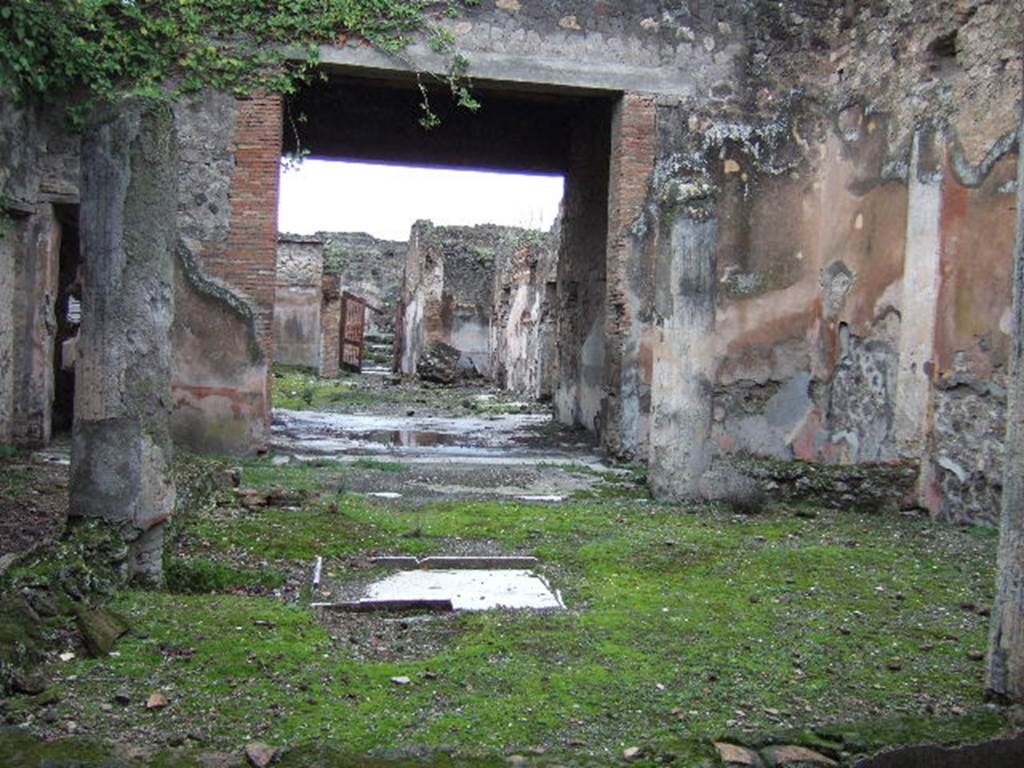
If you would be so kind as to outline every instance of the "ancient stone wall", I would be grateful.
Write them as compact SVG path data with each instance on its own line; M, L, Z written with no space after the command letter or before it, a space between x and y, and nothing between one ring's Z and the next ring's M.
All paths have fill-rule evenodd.
M198 451L246 454L264 447L270 422L269 369L273 345L272 324L275 288L277 187L281 148L281 103L277 95L238 99L228 94L205 91L180 100L174 108L179 145L179 232L187 254L180 269L178 310L174 335L176 349L172 389L175 405L172 426L176 442ZM203 330L204 321L219 329L216 335Z
M492 376L490 341L495 270L499 252L514 234L523 230L492 225L469 227L435 227L430 221L418 221L413 225L407 250L403 294L402 347L399 353L401 373L415 376L421 357L432 342L448 344L459 351L459 368L482 376Z
M686 207L652 207L648 224L669 219L714 219L714 351L703 372L712 406L709 430L717 456L744 454L840 463L904 460L922 465L917 489L908 500L943 518L993 523L1000 489L1004 361L1006 356L1016 159L1012 133L1020 105L1021 30L1011 2L944 4L895 3L858 9L824 8L800 18L800 33L793 32L800 3L789 4L780 17L761 5L762 23L748 34L753 54L748 71L749 106L739 121L705 107L695 116L660 110L659 187L666 192L687 176ZM817 39L829 55L810 58L798 43Z
M396 314L402 290L402 279L405 262L406 243L379 239L364 233L318 232L325 245L324 266L325 273L337 275L341 289L366 299L370 308L367 313L367 332L384 333L393 332Z
M558 226L552 232L528 231L510 231L499 250L495 270L490 346L493 379L500 387L540 401L551 399L554 387L555 344L555 316L557 284L557 252Z
M608 394L604 388L606 345L605 339L609 163L611 145L610 108L594 105L575 121L571 129L571 141L562 210L557 272L557 361L558 379L554 394L555 416L563 424L600 432L600 415Z
M56 330L55 309L61 235L54 204L74 199L77 188L77 139L63 133L59 111L16 109L10 101L0 98L0 272L0 369L0 440L32 445L45 444L51 437L52 420L54 339Z
M14 289L15 250L12 241L13 222L0 210L0 444L5 445L11 443L12 435L14 400L14 316L13 312Z
M272 98L240 101L231 95L207 91L184 98L175 105L179 183L178 230L196 280L179 280L180 291L190 292L197 283L207 286L193 303L222 302L220 311L237 317L237 309L253 317L222 328L222 338L200 331L203 317L176 317L174 368L173 396L176 410L173 425L176 440L197 450L245 453L263 446L269 422L268 355L270 348L269 319L272 308L277 174L280 140L279 100ZM60 107L45 111L18 109L0 98L0 199L12 216L3 251L14 271L5 273L16 301L4 309L12 314L9 332L0 311L0 384L10 377L11 387L4 386L0 406L0 434L16 434L31 442L46 441L52 397L52 342L56 271L60 240L54 204L78 204L79 135L65 131ZM260 353L241 368L221 358L222 348ZM190 306L193 302L180 297L179 307ZM7 348L10 361L6 368L2 362Z
M294 235L281 235L278 240L276 276L277 281L274 308L274 338L276 362L319 370L321 363L321 324L322 284L324 277L324 245L320 237L306 237Z
M56 329L55 303L57 299L61 229L51 205L39 205L21 229L19 256L14 266L13 324L14 332L14 371L13 390L14 404L12 430L14 442L27 445L44 445L50 440L52 425L52 405L54 393L54 360Z

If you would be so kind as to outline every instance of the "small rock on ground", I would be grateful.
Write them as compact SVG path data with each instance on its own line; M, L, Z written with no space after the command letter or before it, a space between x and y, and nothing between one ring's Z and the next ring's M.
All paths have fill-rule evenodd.
M764 750L763 754L770 768L787 768L791 766L834 766L838 765L835 761L819 753L802 746L788 745L770 747Z
M758 766L762 766L762 762L756 753L744 747L724 742L715 742L714 745L724 765Z
M629 747L623 751L622 756L624 760L630 762L640 759L643 755L643 750L638 747Z
M252 768L267 768L274 760L277 755L278 750L262 742L252 742L245 747L245 752L246 758Z

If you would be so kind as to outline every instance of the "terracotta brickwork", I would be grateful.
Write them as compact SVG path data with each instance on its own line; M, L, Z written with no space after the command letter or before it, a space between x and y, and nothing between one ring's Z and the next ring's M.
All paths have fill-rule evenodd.
M282 100L280 95L270 94L240 100L235 142L236 167L231 186L231 208L229 232L226 250L219 254L207 254L204 265L211 275L220 278L253 302L260 344L267 353L272 349L272 320L274 300L277 242L277 218L279 167L282 149Z
M625 94L615 112L612 124L608 210L606 352L605 387L616 396L607 400L604 436L606 447L614 453L621 454L635 447L633 438L623 423L622 414L625 399L638 396L634 392L623 391L623 365L636 370L638 345L629 341L636 324L629 307L628 268L636 259L629 231L641 215L649 193L657 149L657 111L655 99L635 94Z

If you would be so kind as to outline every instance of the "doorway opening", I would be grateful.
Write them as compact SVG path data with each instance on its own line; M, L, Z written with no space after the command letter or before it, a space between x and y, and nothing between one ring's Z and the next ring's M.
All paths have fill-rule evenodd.
M80 207L76 204L58 204L53 207L61 229L59 257L58 288L54 306L56 332L54 337L53 374L54 378L52 414L52 427L54 434L69 433L72 427L74 415L75 368L78 333L81 322L81 259L78 216Z
M450 174L466 170L534 176L555 183L563 192L554 233L542 213L511 222L494 214L491 223L518 224L523 233L485 231L457 232L445 220L420 222L410 230L405 248L394 229L387 244L368 242L370 225L344 224L349 231L335 243L294 241L315 237L311 231L288 234L289 171L282 176L275 330L278 361L301 364L289 340L304 330L308 353L302 359L327 376L336 373L323 357L342 343L329 335L325 323L346 290L368 301L366 354L379 345L374 328L394 316L387 340L395 345L392 368L428 379L422 361L441 348L459 371L472 371L538 399L555 400L560 420L594 429L603 397L603 356L593 353L604 346L609 167L612 116L619 93L489 82L473 84L481 108L474 112L457 107L443 89L428 94L441 123L427 131L420 125L423 96L414 77L394 74L366 77L331 71L287 100L282 143L286 157L300 155L307 166L341 161L379 169L382 177L400 166ZM402 263L397 310L375 313L378 298L350 278L330 284L339 261L354 264L359 275L370 278L387 261ZM302 249L308 254L319 248L325 268L319 279L307 272L303 287L293 277ZM368 195L373 184L356 180L349 186L326 187L319 199L343 207L346 194ZM431 219L430 208L448 193L429 181L417 188L426 214L411 218ZM377 207L386 220L409 185L395 182ZM504 249L488 275L475 274L484 254ZM507 214L508 196L496 197L495 211ZM320 344L309 343L319 328ZM443 364L440 380L450 374Z

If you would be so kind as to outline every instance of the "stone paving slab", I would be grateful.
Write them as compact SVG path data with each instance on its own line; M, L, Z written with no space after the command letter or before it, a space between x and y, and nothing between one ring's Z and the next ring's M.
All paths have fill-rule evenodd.
M536 557L528 556L429 556L422 559L410 556L382 556L373 558L371 562L376 565L413 569L474 569L478 570L517 569L528 569L538 565L539 561Z
M543 578L526 569L418 569L397 572L369 585L359 603L368 603L376 601L413 601L450 600L454 610L527 609L564 609L564 605L557 593L552 591Z

